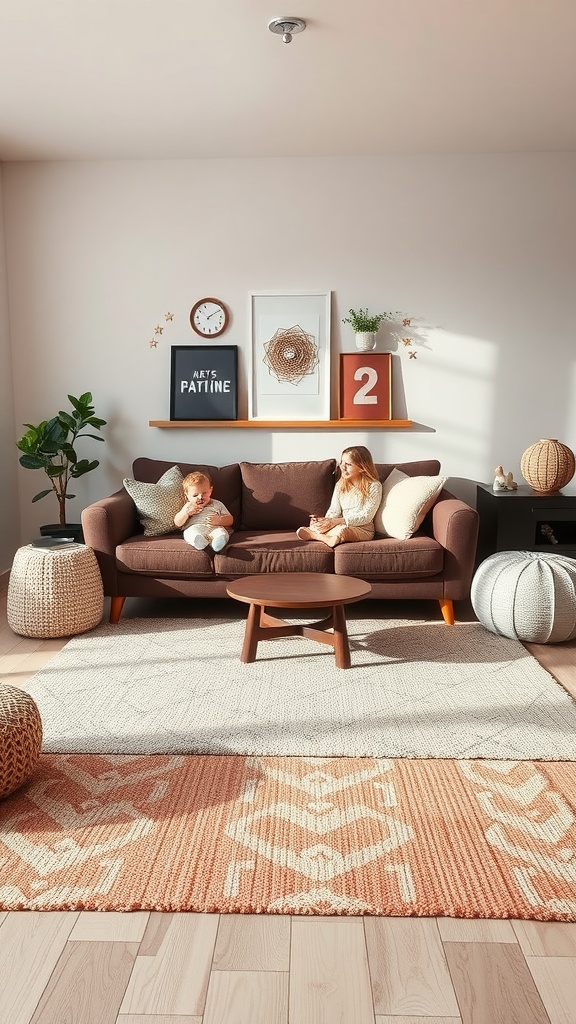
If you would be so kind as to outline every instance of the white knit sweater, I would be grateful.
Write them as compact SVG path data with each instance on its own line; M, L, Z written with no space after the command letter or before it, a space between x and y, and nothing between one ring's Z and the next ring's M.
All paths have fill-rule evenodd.
M340 482L337 483L333 493L329 509L326 514L326 518L344 518L347 526L362 527L372 524L376 513L379 507L382 495L382 486L380 482L374 481L370 483L369 494L365 497L359 489L355 486L344 492L340 491Z

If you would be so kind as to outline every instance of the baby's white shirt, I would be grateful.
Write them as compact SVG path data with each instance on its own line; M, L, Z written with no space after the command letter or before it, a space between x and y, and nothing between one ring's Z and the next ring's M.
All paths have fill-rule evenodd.
M208 520L211 515L215 513L218 515L230 515L229 511L224 504L216 499L211 499L209 503L197 512L190 516L181 529L186 529L189 525L208 526Z

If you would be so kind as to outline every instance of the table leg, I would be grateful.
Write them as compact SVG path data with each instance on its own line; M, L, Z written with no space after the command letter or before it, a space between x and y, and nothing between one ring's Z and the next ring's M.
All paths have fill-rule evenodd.
M351 659L344 606L332 606L332 614L323 620L306 625L296 624L289 624L267 613L264 606L250 604L246 622L244 639L240 659L242 663L253 663L256 659L258 644L261 639L270 639L289 636L303 636L333 647L336 667L346 669L351 667ZM332 627L333 633L329 632Z
M332 612L333 616L333 627L335 658L336 667L345 669L351 667L351 660L344 605L333 606Z
M254 604L250 604L246 623L244 640L240 659L242 663L250 663L255 661L259 637L259 619L260 607Z

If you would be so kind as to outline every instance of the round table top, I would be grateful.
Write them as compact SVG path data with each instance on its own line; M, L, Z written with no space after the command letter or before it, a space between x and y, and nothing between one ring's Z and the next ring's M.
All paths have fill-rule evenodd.
M317 573L285 573L261 574L243 577L227 585L227 592L231 597L246 603L282 608L310 608L342 605L361 600L371 593L371 584L357 578L341 575Z

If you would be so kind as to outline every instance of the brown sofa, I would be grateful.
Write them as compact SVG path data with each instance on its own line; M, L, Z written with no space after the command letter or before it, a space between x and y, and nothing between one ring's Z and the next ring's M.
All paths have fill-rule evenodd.
M372 585L371 598L429 599L438 600L446 623L454 623L453 601L468 598L473 571L478 531L478 513L444 489L419 529L408 541L379 536L368 542L345 543L333 549L319 542L300 541L295 534L296 527L307 524L309 515L326 513L335 483L335 460L262 464L245 462L219 467L177 463L183 474L195 469L208 469L214 483L214 496L224 502L234 517L233 533L227 546L219 553L191 548L177 530L161 536L144 536L133 500L124 488L88 506L81 514L85 543L94 549L101 570L105 595L111 598L110 622L118 622L125 597L226 597L226 586L231 580L251 574L274 572L306 572L335 573L362 578ZM133 464L133 479L154 484L175 463L139 458ZM440 463L432 460L397 465L408 476L440 474ZM394 466L381 464L377 468L383 481Z

